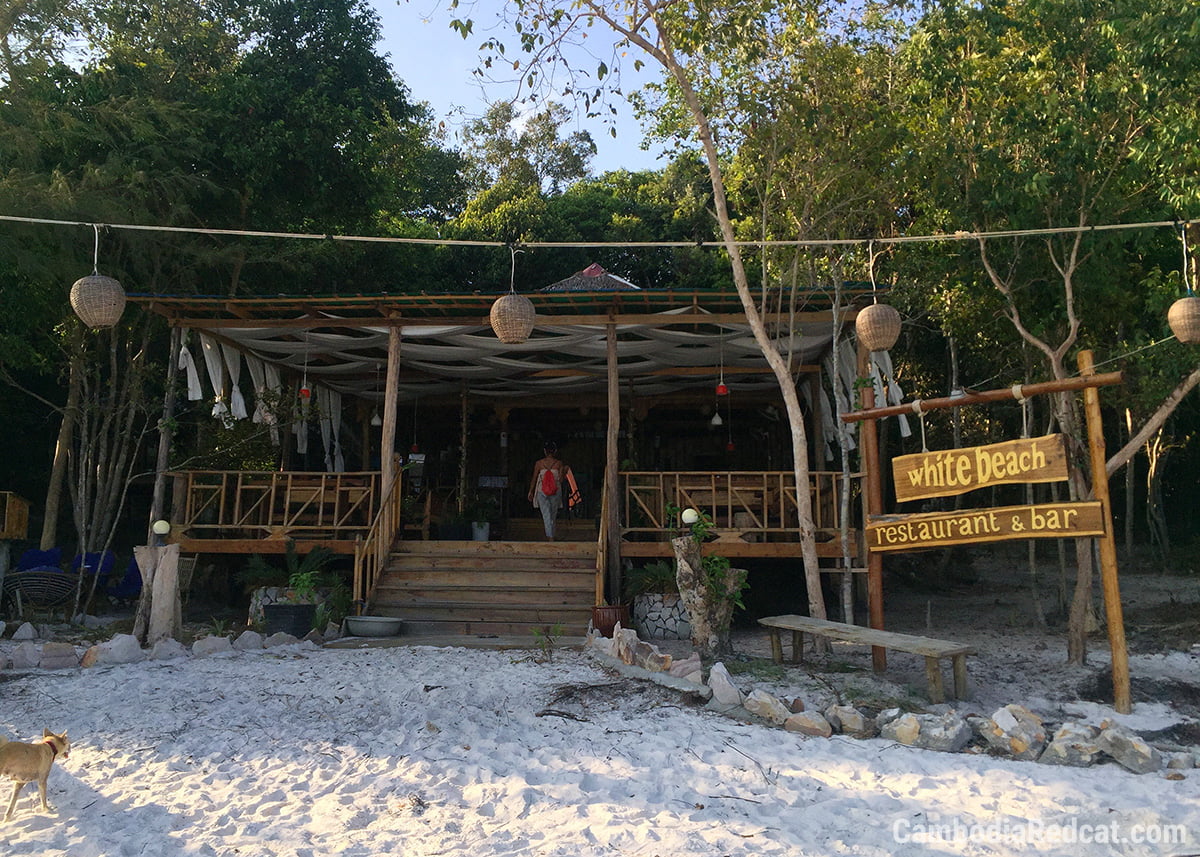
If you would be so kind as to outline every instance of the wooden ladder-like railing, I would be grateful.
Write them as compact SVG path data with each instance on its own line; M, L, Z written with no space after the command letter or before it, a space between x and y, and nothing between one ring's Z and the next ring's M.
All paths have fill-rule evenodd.
M354 562L353 598L356 611L360 615L374 597L376 587L386 565L401 525L403 492L402 487L402 472L397 472L380 503L379 512L369 529L365 537L359 537L355 543Z

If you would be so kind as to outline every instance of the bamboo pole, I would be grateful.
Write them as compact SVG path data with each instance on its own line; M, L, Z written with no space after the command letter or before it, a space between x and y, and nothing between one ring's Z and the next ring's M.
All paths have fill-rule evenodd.
M845 422L871 421L885 417L943 409L966 405L1026 398L1034 395L1090 389L1123 383L1123 373L1115 372L1010 387L982 392L972 392L959 396L914 401L906 404L876 408L872 407L842 414L841 419Z
M863 425L861 435L861 460L866 486L866 505L868 517L881 515L883 510L877 423L876 419L867 419ZM884 630L882 569L882 557L877 551L867 551L867 582L869 623L872 628ZM860 399L864 413L871 412L875 404L874 384L868 382L860 389ZM870 354L860 341L857 356L857 375L861 378L868 377ZM887 666L886 651L883 647L876 646L872 648L873 669L877 673L885 672Z
M151 507L147 535L147 544L152 544L154 539L152 528L154 522L165 516L166 475L169 465L170 447L173 434L173 416L177 394L175 384L182 333L179 328L172 328L167 365L166 390L164 395L163 414L159 424L159 436Z
M1111 514L1111 504L1106 467L1106 454L1098 390L1092 385L1084 390L1085 413L1092 478L1092 494L1101 504L1106 534L1098 538L1107 629L1111 652L1115 710L1122 714L1131 714L1130 676L1118 576L1117 554ZM1080 372L1082 377L1094 377L1093 353L1089 350L1082 350L1077 357Z
M395 445L397 422L397 410L396 391L398 387L402 329L397 318L393 316L393 323L388 332L388 349L384 396L384 410L380 446L381 472L382 477L381 496L386 496L395 475Z
M603 524L607 533L605 549L606 572L609 593L614 603L619 602L621 591L620 568L620 543L619 470L618 436L620 429L619 384L616 325L610 322L606 329L607 408L606 455L604 490L605 504L607 508Z

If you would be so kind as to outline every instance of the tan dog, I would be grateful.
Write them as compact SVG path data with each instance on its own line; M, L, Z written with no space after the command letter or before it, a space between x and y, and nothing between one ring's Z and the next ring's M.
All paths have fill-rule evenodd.
M37 781L39 789L42 809L48 813L51 809L46 798L47 779L56 757L68 758L70 746L66 731L60 735L45 729L41 741L30 744L8 741L0 736L0 777L10 778L14 783L13 793L4 821L11 819L21 790L26 783Z

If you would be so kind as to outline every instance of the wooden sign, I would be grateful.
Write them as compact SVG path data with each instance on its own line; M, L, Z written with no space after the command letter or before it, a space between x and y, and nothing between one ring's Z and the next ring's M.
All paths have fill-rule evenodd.
M1023 439L972 448L937 451L897 457L892 462L895 489L897 502L962 494L978 488L1002 484L1063 481L1068 477L1065 445L1061 433L1037 438Z
M1100 536L1106 533L1101 503L1097 501L1002 507L951 512L876 516L866 526L868 549L876 552L899 551L963 544L1034 538L1051 538Z

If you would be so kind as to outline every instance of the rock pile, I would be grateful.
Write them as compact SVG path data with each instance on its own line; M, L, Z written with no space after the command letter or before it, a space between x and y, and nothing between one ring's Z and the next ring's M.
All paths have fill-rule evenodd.
M1109 759L1139 775L1167 770L1167 778L1181 778L1181 770L1200 766L1200 752L1176 753L1168 757L1128 728L1107 720L1097 726L1068 721L1049 734L1043 719L1023 705L1006 704L988 717L960 713L952 709L941 713L914 713L891 708L872 715L851 705L833 704L823 712L808 710L800 698L787 703L760 689L744 695L723 663L712 664L706 682L699 656L694 652L685 660L675 661L654 646L638 639L635 631L617 626L611 639L592 633L587 639L587 650L644 672L642 676L664 673L705 689L709 708L740 717L755 717L793 733L824 738L837 734L863 739L878 736L907 746L943 752L984 751L1024 761L1084 767Z

